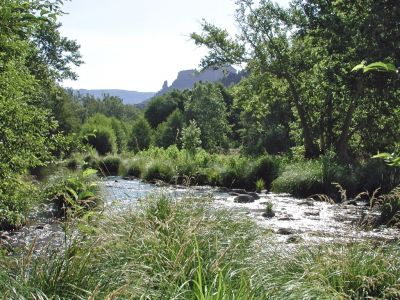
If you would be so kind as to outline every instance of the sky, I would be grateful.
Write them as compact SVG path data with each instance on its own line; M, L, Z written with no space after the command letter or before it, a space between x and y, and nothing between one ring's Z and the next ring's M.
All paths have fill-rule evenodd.
M62 35L77 41L81 46L80 51L85 63L79 67L74 69L79 77L77 81L66 81L62 84L66 87L92 89L121 89L144 92L156 92L161 89L164 80L171 84L180 70L198 68L201 59L206 53L206 49L197 47L189 37L191 32L201 32L200 21L204 19L227 30L234 35L237 31L234 21L235 0L73 0L64 4L63 10L66 14L59 20L62 24L60 30ZM286 4L288 0L280 0L280 3Z

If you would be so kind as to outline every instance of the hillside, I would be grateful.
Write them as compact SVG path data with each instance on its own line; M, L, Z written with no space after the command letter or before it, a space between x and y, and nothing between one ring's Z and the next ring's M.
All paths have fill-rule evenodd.
M75 90L82 95L88 94L93 96L97 98L102 98L104 94L105 95L108 94L109 95L118 97L122 99L125 104L138 104L154 96L156 94L153 92L143 92L131 91L115 89L95 89L91 90L83 89Z

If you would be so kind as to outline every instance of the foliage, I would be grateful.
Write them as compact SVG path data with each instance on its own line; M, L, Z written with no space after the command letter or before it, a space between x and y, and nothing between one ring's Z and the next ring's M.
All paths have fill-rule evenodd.
M182 130L182 135L181 139L182 143L182 147L192 153L195 153L198 148L200 148L201 144L201 130L197 125L196 121L195 120L191 120L188 126L184 127Z
M180 140L180 136L183 126L184 118L183 120L183 115L180 110L177 109L168 116L167 120L159 125L155 133L155 144L160 147L167 148L172 145L176 145L180 146L181 142Z
M97 171L93 169L86 169L86 170L66 175L62 174L58 177L53 178L44 189L44 196L53 203L58 213L62 216L78 215L85 211L94 207L99 204L98 187L96 181L95 183Z
M142 176L143 179L148 181L153 180L161 180L165 182L171 182L173 178L174 174L174 172L171 166L171 165L166 162L163 162L159 160L154 160L154 161L150 163L143 173Z
M53 154L59 150L59 144L63 142L63 138L57 133L57 123L46 108L43 101L57 81L75 76L71 69L71 65L77 65L81 64L77 43L61 37L58 30L57 19L62 13L60 9L61 1L33 1L11 0L2 2L0 6L0 111L0 194L1 220L2 225L21 225L24 221L24 217L31 201L27 197L29 189L21 178L21 174L32 168L49 163L53 160ZM15 188L10 187L15 184Z
M152 135L152 130L148 122L144 118L140 118L136 121L135 121L132 127L130 135L128 138L128 148L133 151L136 152L140 151L145 150L150 147Z
M203 68L235 63L244 63L249 75L236 89L236 100L242 109L240 130L244 147L248 154L262 153L267 135L285 145L283 152L294 142L299 146L304 146L306 157L315 157L333 148L342 162L353 162L354 157L390 148L393 140L399 140L399 111L391 108L398 106L398 76L384 72L366 72L363 76L351 70L357 61L366 60L356 69L394 71L394 67L399 61L399 45L394 42L399 35L395 28L399 26L398 3L394 1L354 1L350 3L313 0L296 0L286 9L268 0L258 1L237 0L235 20L240 31L236 39L230 38L226 31L204 21L202 33L193 33L192 37L197 45L205 46L209 51L202 61ZM286 118L282 118L281 131L268 133L268 122L262 123L266 118L279 116L279 110L272 113L272 105L277 103L280 108L286 107ZM366 66L367 61L377 62Z
M134 210L111 216L105 216L96 224L90 224L93 232L80 239L68 240L63 249L45 257L33 258L31 252L15 257L0 256L0 293L10 299L38 298L47 299L67 298L132 299L254 299L368 299L397 299L400 294L398 283L400 272L399 244L384 245L363 243L300 246L294 251L287 251L270 244L272 238L246 217L236 215L224 210L217 210L205 199L185 198L181 201L175 201L164 196L158 196L143 200Z
M0 230L9 230L21 227L26 223L27 216L33 204L37 203L37 187L32 184L27 183L21 178L12 178L8 179L3 179L0 185Z
M170 115L176 110L182 107L183 95L178 91L174 91L164 95L152 98L148 104L144 112L144 116L152 127L153 128L157 128L161 123L165 122Z
M83 142L93 147L100 155L104 155L116 152L116 139L114 131L109 127L102 125L98 125L87 123L82 127L81 134L83 137Z
M195 120L197 125L200 129L201 133L201 140L203 148L209 151L215 151L221 148L225 148L227 145L227 135L230 130L227 119L227 111L225 103L220 90L218 87L209 83L197 84L193 87L191 99L185 103L185 116L188 121Z
M99 165L100 172L105 176L113 176L117 175L121 173L122 162L120 157L116 156L107 156L100 160Z

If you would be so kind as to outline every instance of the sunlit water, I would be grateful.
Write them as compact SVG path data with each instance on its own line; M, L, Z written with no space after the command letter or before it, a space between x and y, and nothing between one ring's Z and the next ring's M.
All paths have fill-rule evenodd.
M200 197L205 196L213 198L216 209L221 208L228 209L233 214L250 216L262 227L276 233L274 239L278 242L286 243L293 241L312 244L329 243L341 243L357 241L366 239L394 241L399 235L399 231L392 228L381 228L368 231L362 230L358 225L361 216L366 213L367 208L359 202L357 206L351 205L334 205L322 202L294 198L284 194L259 194L260 199L250 203L234 203L234 197L218 188L206 187L159 186L143 182L139 180L124 180L118 177L110 177L101 182L106 213L112 213L116 210L120 211L132 206L140 199L150 194L162 194L177 198L182 198L186 196L193 196ZM50 206L39 207L32 217L32 222L18 232L2 232L2 243L12 247L20 245L22 249L29 248L34 241L37 249L47 249L61 246L66 240L62 222L55 218ZM267 201L271 203L275 214L273 217L263 217Z

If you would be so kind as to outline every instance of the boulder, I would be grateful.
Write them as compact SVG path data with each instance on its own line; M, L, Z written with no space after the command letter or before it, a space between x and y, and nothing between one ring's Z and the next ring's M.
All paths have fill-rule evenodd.
M266 218L271 218L275 216L275 212L271 211L266 212L268 211L265 212L261 215Z
M241 194L247 194L247 191L243 189L231 189L231 192Z
M234 198L234 202L239 203L250 203L255 201L255 200L251 195L245 194L240 194Z
M260 199L260 197L257 193L253 192L248 192L247 194L251 196L255 199L258 200L256 199Z

